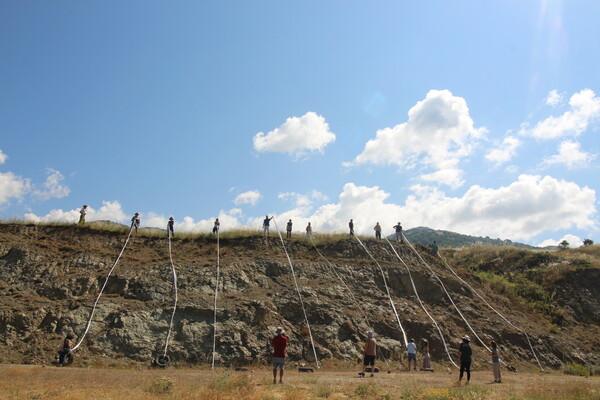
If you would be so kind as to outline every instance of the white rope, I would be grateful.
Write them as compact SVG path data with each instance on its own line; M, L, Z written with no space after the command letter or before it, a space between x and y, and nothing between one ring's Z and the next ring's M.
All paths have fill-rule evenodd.
M214 310L213 329L213 341L212 358L211 369L214 370L216 350L216 343L217 321L217 306L218 288L220 276L220 234L218 229L217 231L217 265L216 278L214 300L214 307L213 305Z
M177 276L175 268L172 257L171 233L167 226L168 240L169 254L169 258L172 270L173 276L174 300L174 304L173 309L170 320L169 328L166 340L163 356L166 356L169 344L170 337L171 335L174 318L176 312L178 299L177 280Z
M323 256L316 246L311 236L310 238L311 242L316 251L319 255L329 266L336 276L340 281L348 292L352 300L357 307L361 312L368 328L372 330L370 322L364 309L360 305L360 304L356 299L353 292L342 277L338 273L336 269L332 263Z
M457 278L463 283L475 294L492 310L502 319L509 325L518 331L524 334L527 340L530 347L532 353L542 372L545 371L538 358L527 333L515 325L497 310L482 297L469 283L462 278L453 270L442 256L437 251L436 254L444 263L447 269L449 269L456 278Z
M441 330L436 321L432 316L426 309L424 304L419 295L409 267L399 255L394 247L390 241L385 237L386 242L388 243L397 257L405 267L408 273L415 295L424 311L431 320L437 329L443 344L446 352L450 361L454 366L458 368L458 365L454 361L449 351L448 347Z
M370 257L377 265L382 276L383 281L390 303L398 323L403 335L405 346L407 346L408 342L406 334L404 329L402 325L397 311L389 290L383 269L377 261L371 254L366 247L360 240L357 235L353 235L363 248Z
M111 269L109 271L107 276L94 304L84 332L80 338L79 341L71 350L72 351L76 350L82 343L90 328L93 317L99 300L107 284L109 278L113 271L117 265L126 247L130 238L134 224L132 223L129 230L126 240L123 247Z
M440 284L445 293L459 315L463 320L469 329L481 344L485 347L488 352L492 351L478 335L461 312L450 295L448 291L442 281L432 268L427 264L420 254L412 245L404 235L403 235L406 242L417 255L418 257L429 270L434 277ZM503 360L500 361L504 364Z
M275 219L273 216L273 220L283 248L289 263L293 278L294 282L298 295L301 306L304 316L309 335L314 356L315 360L316 367L320 368L313 339L312 332L308 320L305 307L296 277L294 269L289 255L285 246L285 244Z

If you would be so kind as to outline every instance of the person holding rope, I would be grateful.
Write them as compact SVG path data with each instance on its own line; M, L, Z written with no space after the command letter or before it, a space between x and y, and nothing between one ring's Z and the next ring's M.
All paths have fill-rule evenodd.
M140 224L140 217L139 213L136 212L132 218L131 220L132 224L132 227L135 228L135 232L137 235Z
M354 228L353 219L350 219L348 226L349 226L349 235L354 235Z
M282 384L282 379L284 374L284 370L286 355L286 349L289 343L288 339L285 335L284 330L279 326L276 331L276 336L272 340L272 344L274 351L272 359L273 369L273 383L275 384L277 381L277 369L279 369L279 383Z
M499 352L497 344L493 339L490 344L491 351L490 354L492 361L493 371L493 375L494 379L493 383L502 383L500 365Z
M363 357L363 371L359 373L360 378L364 378L365 376L367 366L370 365L371 372L369 376L374 377L374 367L376 356L376 352L377 344L376 340L372 331L367 331L367 338L364 344Z
M376 239L381 239L381 226L378 221L374 227Z
M466 384L468 385L470 381L471 373L470 369L472 360L472 350L470 346L470 337L466 335L462 337L462 342L459 347L459 358L460 368L459 379L457 383L460 387L463 376L465 370L467 375L467 380Z
M80 218L78 224L80 225L84 225L85 223L86 210L88 206L84 204L81 210L80 211Z
M292 219L289 219L286 226L286 237L287 239L291 239L292 227L293 226Z
M263 222L263 233L264 237L268 237L269 235L270 219L271 221L274 217L269 218L267 214Z
M63 341L62 346L59 346L59 352L58 350L59 358L59 366L62 367L69 365L73 363L74 359L72 351L72 340L74 339L74 335L70 332Z
M174 237L174 218L172 217L170 217L167 226L167 232L168 236Z
M392 228L395 229L396 241L401 243L402 244L404 243L403 238L402 231L402 227L400 222L398 222L397 225L396 225Z
M432 369L431 364L429 345L428 340L424 339L423 338L421 346L422 360L422 366L421 371L429 371Z
M220 223L218 218L216 218L212 231L213 234L217 234L219 231L220 227Z
M411 362L415 362L414 363L413 369L416 371L417 370L416 365L417 367L416 355L417 351L417 347L415 343L414 344L414 339L410 339L409 343L407 345L408 365L408 371L412 370L411 369Z
M312 235L312 227L310 222L308 222L308 224L306 228L306 235L308 239L311 239Z

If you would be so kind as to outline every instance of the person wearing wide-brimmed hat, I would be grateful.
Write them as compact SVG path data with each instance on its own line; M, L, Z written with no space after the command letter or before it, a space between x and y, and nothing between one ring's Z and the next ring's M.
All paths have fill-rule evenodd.
M459 355L460 371L458 383L459 386L463 377L463 374L466 370L467 378L467 384L469 384L471 373L470 369L471 365L472 357L472 350L470 346L470 337L466 335L462 337L462 342L459 347Z
M288 340L282 327L278 327L276 330L276 336L272 340L272 344L274 351L272 360L273 368L273 383L277 383L277 369L279 369L279 383L283 383L282 380L284 374L284 370L286 354L286 349L288 345Z

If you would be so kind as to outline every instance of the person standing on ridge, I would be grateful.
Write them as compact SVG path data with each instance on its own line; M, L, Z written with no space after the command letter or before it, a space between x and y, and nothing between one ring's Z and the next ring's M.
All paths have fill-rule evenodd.
M132 224L132 227L135 228L135 232L137 235L140 224L140 217L139 213L136 212L132 218L131 220Z
M373 377L374 375L374 366L376 357L376 353L377 343L374 337L374 333L371 331L367 331L367 338L364 344L363 359L363 370L359 374L360 378L364 378L366 371L367 366L370 365L371 371L370 376Z
M460 370L459 379L457 383L460 387L463 374L466 370L467 376L467 385L469 384L470 380L471 373L470 369L472 360L472 350L469 343L471 338L468 336L462 336L462 342L459 347L459 356Z
M215 220L212 232L214 234L218 233L220 228L220 223L218 218L215 219L217 220Z
M431 246L431 249L433 254L436 255L438 254L438 251L439 249L437 244L435 240Z
M167 232L168 236L174 237L174 218L172 217L170 217L168 221L167 228Z
M348 225L349 227L349 233L350 235L354 235L354 226L353 221L351 218Z
M267 214L263 222L263 231L264 237L268 237L269 236L270 220L272 220L274 217L269 218Z
M279 384L283 383L282 380L284 374L284 370L286 355L286 349L289 343L284 331L281 327L278 327L276 331L276 336L272 340L272 345L274 350L272 359L273 369L273 383L277 383L277 369L279 369Z
M401 243L402 244L404 243L403 239L402 228L401 224L399 221L393 228L395 229L396 241Z
M312 235L312 227L310 222L308 222L308 224L306 228L306 235L308 239L311 239Z
M376 239L381 239L381 226L378 221L374 227Z
M81 210L80 211L80 218L78 223L79 225L83 225L85 224L85 220L87 208L88 206L84 204Z
M288 223L287 221L286 231L286 235L287 239L291 239L292 228L293 222L292 224L292 219L289 219Z
M410 339L409 343L407 345L408 365L408 371L410 371L411 367L411 362L413 362L414 363L413 368L415 371L417 370L416 365L417 367L416 355L417 351L417 347L415 343L414 344L414 339Z
M494 381L494 383L502 383L501 376L500 364L499 353L498 347L496 342L492 340L490 344L491 351L490 354L492 361Z
M66 337L63 341L62 346L59 346L59 366L64 367L67 363L70 364L73 362L74 358L72 352L72 340L74 339L74 335L70 333Z

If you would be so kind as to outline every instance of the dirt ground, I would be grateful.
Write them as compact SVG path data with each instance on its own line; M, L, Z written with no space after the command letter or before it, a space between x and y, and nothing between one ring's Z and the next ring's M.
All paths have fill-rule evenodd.
M417 400L480 399L600 399L600 377L589 378L568 376L555 373L516 373L504 372L502 384L491 384L491 371L477 371L473 373L470 385L456 386L457 372L417 372L395 371L377 373L374 377L359 378L356 370L335 371L321 370L311 373L301 373L294 370L286 370L283 384L273 384L271 370L263 368L244 371L235 371L218 368L214 371L199 368L137 369L93 368L17 365L0 365L0 398L5 399L201 399L247 399L268 400L339 399L413 399Z

